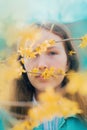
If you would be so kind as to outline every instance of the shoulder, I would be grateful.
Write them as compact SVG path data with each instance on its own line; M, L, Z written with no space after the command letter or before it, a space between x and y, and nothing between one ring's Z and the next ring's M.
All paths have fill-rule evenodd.
M4 130L5 128L7 130L7 127L11 127L18 122L17 121L17 120L12 117L9 113L9 112L4 109L0 108L0 130ZM1 129L1 128L2 128L3 129Z
M0 130L4 130L4 126L1 118L0 116Z
M63 127L68 128L64 130L74 130L72 129L77 130L87 130L87 124L86 124L77 117L75 116L71 116L73 117L69 117L65 119L65 122L62 127L63 129ZM60 130L62 130L61 128Z
M65 119L65 118L58 118L58 125L57 125L58 130L87 130L87 127L86 124L83 123L80 119L77 117L76 116L72 116ZM43 128L43 123L39 125L38 125L38 127L36 127L33 130L44 130L44 128ZM56 123L55 123L56 126ZM52 122L51 122L53 124ZM53 121L53 120L52 120Z
M8 117L6 111L2 108L0 108L0 130L5 130L5 124L7 123L7 119Z

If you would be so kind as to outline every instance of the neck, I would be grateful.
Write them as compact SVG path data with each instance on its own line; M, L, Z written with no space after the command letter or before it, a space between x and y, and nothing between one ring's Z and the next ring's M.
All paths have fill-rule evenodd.
M55 92L55 93L59 93L60 95L64 96L65 92L65 88L57 87L58 88L54 88ZM39 100L38 97L39 94L45 93L45 89L44 91L36 90L35 95L35 99L38 100Z

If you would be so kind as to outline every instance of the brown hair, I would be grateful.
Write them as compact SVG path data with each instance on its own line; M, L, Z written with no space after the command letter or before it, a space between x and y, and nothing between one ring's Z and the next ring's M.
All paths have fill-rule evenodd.
M18 101L23 101L28 102L33 100L33 94L35 93L35 89L30 82L28 78L26 73L22 73L22 75L20 79L15 79L14 92L14 97L15 99L13 100ZM67 30L67 29L64 25L56 24L49 23L44 25L38 24L36 24L37 26L45 29L50 31L55 34L59 36L63 39L67 39L71 37ZM73 43L69 40L67 41L65 41L64 44L65 50L66 52L69 65L68 73L70 70L77 71L78 71L79 67L79 64L77 56L76 52L75 54L71 56L72 55L68 55L69 51L73 50L74 51L73 45L72 45ZM25 115L27 114L27 110L30 108L26 107L11 107L10 109L11 111L16 113L19 114ZM81 98L80 99L80 103L79 101L79 97L78 99L76 95L75 98L72 99L78 101L78 103L79 103L81 107L83 107L82 104L85 104ZM63 87L65 87L68 82L68 80L66 76L65 77L61 85ZM66 94L67 97L71 98L71 97ZM24 66L21 62L21 64L24 69ZM19 60L21 57L20 55ZM85 114L85 109L84 112Z

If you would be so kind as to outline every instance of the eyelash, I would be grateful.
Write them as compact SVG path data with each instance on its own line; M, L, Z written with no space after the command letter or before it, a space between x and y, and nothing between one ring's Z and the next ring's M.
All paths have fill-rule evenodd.
M59 53L54 51L50 51L46 53L49 55L57 55ZM36 54L36 57L39 57L39 54Z
M57 55L58 53L54 51L50 51L49 53L48 51L48 54L53 55Z

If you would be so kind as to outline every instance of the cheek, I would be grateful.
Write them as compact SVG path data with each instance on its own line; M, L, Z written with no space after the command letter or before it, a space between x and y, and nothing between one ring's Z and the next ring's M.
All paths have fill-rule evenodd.
M25 69L27 70L27 71L31 69L32 66L29 60L25 59L24 62Z
M54 59L51 61L51 65L55 67L56 68L62 69L65 70L66 69L67 61L67 57L65 56L60 56L62 57L58 57Z
M63 55L58 55L52 58L51 56L51 58L47 57L44 59L46 59L45 63L46 61L45 65L46 64L48 68L52 67L52 66L56 68L57 70L58 68L61 69L65 70L67 63L67 58L66 54L61 54ZM29 60L30 59L25 59L24 62L26 70L28 71L37 66L38 66L38 58L37 60L33 59Z

